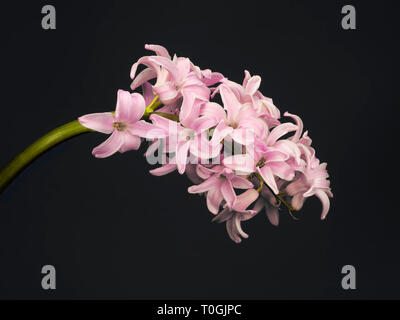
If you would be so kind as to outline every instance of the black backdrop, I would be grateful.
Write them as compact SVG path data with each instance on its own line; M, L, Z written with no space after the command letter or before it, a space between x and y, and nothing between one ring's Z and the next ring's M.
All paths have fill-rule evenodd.
M4 165L31 142L55 127L86 113L106 111L114 108L117 89L129 89L131 64L145 53L144 43L165 45L171 53L189 57L202 68L211 68L238 82L242 81L244 68L262 77L261 92L271 97L280 109L302 116L320 159L328 162L334 196L327 220L320 221L320 202L316 199L307 200L297 222L284 213L279 228L272 227L263 213L243 225L251 237L238 246L228 238L224 226L212 223L203 198L187 193L188 179L175 173L162 177L151 176L142 150L101 160L91 157L91 149L106 138L101 134L87 134L63 143L41 157L19 176L0 197L0 298L347 298L400 298L399 221L396 189L398 143L394 141L395 110L398 106L398 47L400 2L396 1L192 1L157 1L30 1L1 4L1 149L0 166ZM47 264L55 265L57 272L57 290L45 292L41 287L41 267ZM57 11L57 30L46 31L41 28L41 7L46 4L53 4ZM349 263L357 269L357 289L346 291L341 288L341 267ZM352 3L357 11L357 29L345 31L341 27L341 7Z

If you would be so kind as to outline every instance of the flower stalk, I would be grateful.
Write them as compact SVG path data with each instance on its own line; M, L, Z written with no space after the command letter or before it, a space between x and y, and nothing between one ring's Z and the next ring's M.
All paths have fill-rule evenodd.
M95 131L81 125L78 120L74 120L51 131L34 142L7 164L0 172L0 194L4 191L13 179L27 166L39 156L56 145L71 138L87 132L93 132ZM146 109L145 113L142 118L146 119L153 113L157 114L160 116L175 120L175 115L160 113L162 112L155 112L162 104L157 95Z
M84 133L94 131L85 127L84 127L76 120L70 122L55 129L40 138L19 154L0 171L0 193L2 193L12 180L30 163L40 155L54 146L70 138Z

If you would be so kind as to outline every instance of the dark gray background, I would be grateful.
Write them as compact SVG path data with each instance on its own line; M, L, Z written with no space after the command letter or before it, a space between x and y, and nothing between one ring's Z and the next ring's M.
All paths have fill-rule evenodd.
M0 197L0 298L358 298L400 298L399 211L397 202L398 142L394 141L395 113L398 103L399 50L398 46L400 2L396 1L216 1L175 1L156 2L150 1L29 1L1 4L1 149L0 166L4 165L31 142L55 127L87 113L106 111L114 109L117 89L129 89L131 64L146 52L143 47L145 43L163 44L172 53L189 57L202 68L211 68L238 82L242 81L244 68L262 77L261 92L271 97L280 109L302 116L320 159L327 162L334 195L330 212L325 222L319 219L321 207L317 199L308 199L296 222L283 212L279 228L272 227L263 213L243 225L251 237L238 246L229 239L223 225L212 223L203 198L187 193L188 179L175 173L162 177L151 176L142 150L101 160L91 157L91 149L106 138L101 134L87 134L64 143L42 156L20 175ZM41 266L52 263L57 269L57 288L54 292L41 290ZM54 4L57 11L57 30L44 32L41 27L41 7L46 4ZM341 27L341 7L346 4L354 4L357 11L357 30L344 31ZM357 290L345 291L340 287L342 265L353 264L357 271Z

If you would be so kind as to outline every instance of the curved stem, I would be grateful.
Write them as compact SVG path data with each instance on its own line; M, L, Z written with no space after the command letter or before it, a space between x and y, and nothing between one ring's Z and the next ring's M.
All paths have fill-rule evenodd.
M47 150L63 141L64 141L72 137L83 133L92 131L92 130L82 126L76 119L51 131L33 143L6 165L0 172L0 194L18 173L37 157Z
M63 141L86 132L90 132L94 131L81 125L77 119L59 127L51 131L36 141L18 155L3 168L0 172L0 193L2 193L12 180L31 162L40 155L49 149ZM162 104L157 95L146 109L142 119L146 119L153 113L155 113L166 118L177 121L177 116L175 115L165 113L155 112Z

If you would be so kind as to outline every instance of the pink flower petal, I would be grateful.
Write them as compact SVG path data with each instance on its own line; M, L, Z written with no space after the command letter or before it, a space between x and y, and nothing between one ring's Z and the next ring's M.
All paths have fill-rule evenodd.
M115 130L108 139L101 144L95 148L93 149L92 154L97 158L105 158L110 156L118 151L121 147L124 142L124 140L119 131Z
M203 179L197 174L196 165L192 164L188 164L186 167L186 168L185 172L189 179L192 183L198 184L202 183Z
M131 90L134 90L141 85L154 78L158 75L157 74L155 70L151 68L146 68L135 77L130 86Z
M330 205L330 201L327 194L322 190L317 190L315 194L320 200L322 204L322 207L321 220L324 220L326 217L329 211Z
M200 68L192 63L193 62L190 62L190 66L191 66L190 70L193 71L193 72L197 78L201 79L202 75L202 72Z
M172 172L176 170L177 168L176 164L172 164L172 163L170 164L166 164L160 167L149 171L150 173L151 174L155 176L162 176Z
M214 145L208 140L207 133L205 130L203 133L200 133L195 136L194 140L191 141L190 148L190 152L195 156L201 159L212 159L216 157L220 154L222 148L222 144Z
M208 101L210 96L210 89L200 82L199 84L192 85L188 85L188 83L189 82L185 81L182 86L182 92L190 92L198 98L203 100Z
M148 60L159 65L167 70L171 75L174 81L179 79L179 72L175 64L168 58L160 56L150 56Z
M201 116L193 121L191 124L191 128L197 132L201 132L207 130L212 127L216 126L218 123L217 119L213 117L205 116Z
M134 150L138 150L141 144L141 140L139 136L133 135L128 132L122 132L121 135L123 138L123 143L119 150L119 152L123 153L127 151Z
M293 196L299 193L303 193L309 189L308 185L305 182L304 176L299 178L287 185L286 189L285 189L289 196Z
M131 94L127 91L122 90L118 90L117 107L116 106L115 116L118 121L128 123L136 122L141 118L144 113L145 109L145 103L144 99L140 94L136 93Z
M130 125L128 129L131 134L144 138L148 139L163 138L167 136L167 132L164 130L154 125L143 120L141 120L131 125Z
M260 196L261 195L265 200L267 205L268 204L269 204L273 206L278 206L278 202L275 196L268 187L264 185L261 190ZM279 190L279 185L278 188Z
M183 92L183 98L182 105L180 111L179 117L180 121L184 127L191 127L190 124L197 118L198 118L200 110L200 107L197 103L195 106L195 102L196 98L195 95L190 92Z
M221 73L216 72L212 72L209 76L203 78L202 80L205 85L209 87L221 81L224 77Z
M240 110L241 106L241 105L234 94L229 87L225 85L221 85L219 90L223 103L224 107L227 111L227 117L228 123L232 124L233 123L237 120L237 116Z
M283 153L294 158L297 164L301 163L300 162L301 153L299 148L298 148L297 144L290 140L278 140L274 145L274 147Z
M157 64L149 60L150 57L148 56L143 56L145 57L141 57L137 62L132 65L130 75L131 79L134 79L136 74L137 69L140 64L143 64L149 67L157 72L160 69Z
M251 77L251 76L248 70L244 70L245 77L244 78L242 86L245 88L246 87L248 82Z
M163 140L154 140L148 147L145 153L144 154L145 157L152 155L154 155L156 151L160 148L162 141Z
M236 212L240 214L239 215L240 221L245 221L253 218L257 213L255 210L241 210L243 211L238 211Z
M242 154L238 155L235 155L228 157L223 160L223 164L227 167L233 170L235 170L242 173L250 173L254 172L254 160L250 155L246 154Z
M176 67L178 70L178 79L181 80L185 79L189 73L190 72L191 64L189 59L187 58L181 57L177 59L175 63Z
M265 152L265 156L266 160L267 163L272 162L280 162L285 161L290 157L284 153L273 148L274 149L269 149L269 151Z
M260 196L254 205L253 210L257 213L259 213L265 206L265 200L261 197Z
M312 140L308 135L308 131L305 131L303 134L302 138L299 141L299 143L303 144L307 146L311 146L312 142Z
M212 175L215 173L216 173L215 170L208 168L202 165L198 164L196 167L196 172L199 177L203 179L207 179Z
M294 142L298 142L302 133L303 129L303 123L300 117L296 115L292 114L288 112L286 112L285 111L284 116L293 118L294 119L297 126L297 129L295 133L290 139L290 140Z
M221 143L222 140L228 135L232 133L234 129L231 127L227 126L223 120L221 121L220 121L214 130L213 135L211 140L212 144L216 144Z
M235 205L236 199L237 198L233 188L232 183L227 179L223 179L226 180L222 182L221 187L221 191L224 198L228 207L231 208Z
M108 112L104 113L97 113L89 114L79 117L78 120L81 125L87 128L103 133L107 134L111 134L114 130L113 124L114 120L112 113Z
M240 237L238 235L235 227L235 223L233 218L231 219L230 219L226 222L226 226L227 232L229 236L234 242L239 243L242 241Z
M232 184L234 188L241 189L247 189L252 188L255 186L249 180L242 177L237 176L233 176L231 179Z
M236 211L243 211L259 197L259 193L254 189L250 189L237 196L236 202L234 208L232 208Z
M279 192L278 188L276 184L275 178L271 169L268 165L266 165L261 168L261 169L257 167L257 171L262 177L264 181L272 190L275 194L278 194Z
M272 170L273 174L274 174L280 178L285 180L289 181L293 180L295 173L293 169L285 162L270 162L269 164L268 162L268 167Z
M253 136L259 137L260 139L264 139L266 136L267 131L268 133L268 127L266 123L262 119L258 118L256 118L256 115L252 116L251 116L246 112L244 116L242 116L243 110L244 112L246 108L242 108L241 112L239 114L239 119L238 128L249 130Z
M153 89L151 84L148 82L146 82L142 84L142 93L145 101L145 105L148 106L149 106L152 101L153 101L154 97Z
M204 103L201 107L200 114L203 115L207 115L207 116L216 118L219 123L222 120L226 121L226 113L224 109L218 104L214 102L207 102L209 103Z
M182 174L185 172L185 168L187 163L188 154L190 143L190 141L181 141L179 142L178 142L176 154L176 162L178 170L179 173Z
M279 212L277 207L275 207L267 205L265 208L266 214L269 220L272 225L277 226L279 225Z
M166 82L160 85L155 85L153 88L154 92L159 96L160 102L161 100L163 104L169 104L174 102L178 97L178 92L172 82Z
M326 189L330 187L330 181L325 179L319 178L317 178L314 180L313 187L321 189Z
M304 191L303 196L305 197L310 197L316 194L316 191L319 189L317 189L312 186L310 187L309 188L305 193Z
M284 135L292 131L298 130L297 129L297 125L295 125L291 123L286 123L279 125L272 130L269 135L267 139L267 145L270 146L274 145L275 142Z
M219 189L220 187L218 178L215 176L211 176L211 177L207 179L198 185L192 186L188 188L188 192L193 194L194 193L201 193L206 192L212 189Z
M252 76L248 81L245 88L246 94L250 95L250 96L255 94L259 88L261 83L261 77L259 76Z
M137 68L139 64L139 60L138 62L134 63L131 68L130 75L131 79L135 79L134 78L136 74Z
M238 216L237 215L232 219L234 220L234 224L236 232L242 237L244 238L248 238L248 234L244 232L241 226L241 222Z
M298 193L294 195L291 202L292 207L296 210L300 210L303 206L305 199L305 197L300 193Z
M177 132L178 130L177 126L178 126L177 122L173 121L155 114L151 114L150 119L155 126L163 130L171 135Z
M233 131L230 135L234 141L238 143L243 145L247 145L254 144L255 139L255 135L254 130L242 128L237 128L239 129L234 129Z
M216 214L218 213L220 205L223 200L223 197L221 191L218 189L220 188L214 188L209 191L208 191L206 199L207 203L207 207L211 213Z
M145 48L146 50L150 50L154 52L159 56L166 57L164 58L171 59L171 57L168 51L165 47L158 45L149 44L145 44Z
M232 218L233 214L233 212L227 208L224 208L219 214L212 219L213 222L216 222L221 223L226 221Z

